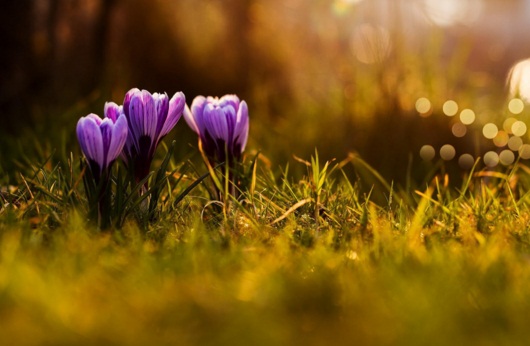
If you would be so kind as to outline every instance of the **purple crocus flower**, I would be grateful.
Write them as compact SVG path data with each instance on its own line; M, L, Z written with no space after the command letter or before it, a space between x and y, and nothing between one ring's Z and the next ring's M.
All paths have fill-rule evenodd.
M123 111L128 121L129 132L123 154L124 161L128 166L132 166L136 180L140 181L148 175L151 163L157 146L162 138L169 133L181 117L185 104L185 95L181 92L177 92L170 100L166 93L161 94L157 93L152 94L145 90L140 90L133 87L125 96L122 108L113 103L108 106L113 111L108 114L112 116Z
M76 131L78 139L81 149L85 156L95 180L98 184L101 177L107 173L112 164L121 153L126 141L128 132L126 116L122 114L102 119L97 115L92 113L78 120ZM107 109L104 110L107 116Z
M209 159L223 162L228 160L231 165L234 159L239 160L245 148L248 137L249 126L248 107L245 101L240 101L236 95L226 95L220 98L197 96L193 101L191 105L191 109L187 107L184 111L184 117L190 128L198 134L204 151Z

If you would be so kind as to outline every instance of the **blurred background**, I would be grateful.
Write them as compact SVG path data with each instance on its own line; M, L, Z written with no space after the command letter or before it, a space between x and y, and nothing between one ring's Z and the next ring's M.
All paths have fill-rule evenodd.
M11 163L1 158L13 157L12 150L61 150L78 152L74 129L78 118L92 112L102 115L104 101L122 102L125 92L133 87L171 94L183 90L189 104L196 95L219 95L236 93L249 104L251 120L249 151L259 150L277 167L293 160L293 155L307 159L318 148L320 158L341 160L352 152L358 153L384 176L402 184L407 178L420 179L441 162L454 171L469 169L476 157L482 157L481 166L509 166L514 160L530 158L527 103L525 84L530 67L523 62L512 72L511 87L506 86L510 71L516 63L530 57L530 0L520 0L126 0L20 0L2 2L0 14L0 117L0 160L5 170ZM180 139L179 155L188 156L196 145L196 138L182 121L169 137Z

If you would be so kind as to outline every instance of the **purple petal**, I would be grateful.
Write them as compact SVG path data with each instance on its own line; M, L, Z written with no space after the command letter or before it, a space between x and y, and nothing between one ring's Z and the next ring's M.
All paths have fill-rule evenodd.
M176 92L169 102L169 105L167 117L160 131L159 139L169 133L177 123L181 117L184 110L185 104L185 95L181 92Z
M98 126L101 124L102 120L99 116L93 113L90 114L86 116L86 117L91 119L95 121Z
M234 131L234 142L239 144L241 147L241 152L243 152L245 148L247 142L249 129L249 124L248 107L245 101L241 101L237 114L236 125Z
M239 107L240 101L238 97L237 96L232 94L227 94L229 95L225 95L219 99L219 105L222 107L226 107L224 106L231 105L236 111Z
M131 98L129 104L128 110L129 116L128 115L129 126L133 136L134 141L136 144L143 131L144 105L140 96L141 95L134 94Z
M204 135L205 127L204 123L204 119L203 112L204 114L204 109L207 103L207 99L203 96L198 96L194 98L194 99L191 105L191 114L194 121L195 127L190 121L193 119L186 117L185 119L188 124L192 129L196 128L198 130L196 131L202 138Z
M79 120L77 126L77 136L82 150L87 159L97 162L101 168L105 165L102 135L99 127L94 117L99 118L96 114L92 115L92 114Z
M183 116L185 120L188 125L195 133L199 134L199 130L194 118L194 117L190 109L186 104L184 109L183 112Z
M204 119L204 125L206 129L211 135L215 139L221 139L227 142L229 137L227 120L224 114L222 109L213 105L209 103L205 106L203 113Z
M131 88L126 94L124 98L123 105L123 110L129 120L130 118L129 110L130 104L130 102L133 96L138 94L141 93L139 89L137 88Z
M111 119L114 124L118 118L123 111L123 107L122 106L118 106L116 103L112 102L106 102L104 107L104 111L105 117Z
M123 149L125 144L128 137L128 129L126 117L125 117L124 113L118 117L112 129L112 136L108 150L106 166L110 166L111 162L115 160L119 156Z
M146 90L142 90L142 99L144 106L144 111L142 125L142 134L146 135L150 137L152 142L156 140L157 120L157 115L155 103L155 97L158 98L158 94L155 93L156 96L154 97Z
M237 118L236 109L230 104L228 104L221 108L223 113L223 117L226 119L227 127L227 133L228 135L225 140L229 143L233 142L234 135L234 131L236 123L236 116Z
M105 118L102 122L100 126L100 128L102 139L103 148L104 160L105 165L107 164L108 160L108 152L111 141L112 136L112 132L114 125L111 119L107 118Z
M155 104L155 109L157 116L157 122L156 129L155 133L157 138L160 138L162 129L168 117L169 104L169 100L166 93L160 94L154 93L153 97Z

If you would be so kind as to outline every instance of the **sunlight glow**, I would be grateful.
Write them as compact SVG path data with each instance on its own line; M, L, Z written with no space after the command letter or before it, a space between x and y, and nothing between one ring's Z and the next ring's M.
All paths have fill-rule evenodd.
M499 156L496 152L492 151L488 151L484 156L484 162L486 166L491 168L497 166L499 162Z
M501 164L506 165L506 166L511 164L515 161L515 157L514 153L510 150L503 150L499 155L499 160Z
M435 148L430 145L423 145L420 150L420 157L425 161L431 161L435 156Z
M503 123L503 128L508 134L512 134L512 128L513 124L518 120L510 116L510 118L505 119L505 120Z
M450 144L446 144L442 146L440 150L440 155L442 159L447 161L451 160L455 157L456 153L456 152L455 148L451 145Z
M458 103L452 100L447 100L443 105L443 111L445 115L449 116L453 116L457 114L458 110Z
M439 26L450 26L458 24L469 25L478 20L482 10L482 4L481 0L442 0L444 1L436 0L424 0L424 10L425 14L430 21Z
M467 127L463 124L459 122L453 125L451 129L453 135L456 137L460 138L465 136L467 132Z
M358 26L353 34L351 44L353 53L360 62L367 64L380 63L384 61L390 53L391 45L390 35L387 29L381 27L368 24L363 24Z
M526 124L522 121L517 121L512 124L511 130L514 135L517 136L521 137L522 136L526 133L527 129L527 128Z
M507 145L509 140L509 136L507 132L500 130L502 131L499 131L495 138L494 137L493 141L496 147L503 147Z
M488 139L492 139L496 137L498 133L498 129L496 125L492 123L487 123L489 124L484 125L483 130L483 135Z
M510 96L519 98L528 103L530 103L530 59L526 59L519 62L514 65L510 71L508 76L509 84Z
M474 112L470 109L465 109L461 111L460 115L460 119L463 124L468 125L472 124L475 120L476 117Z
M519 156L523 159L530 159L530 144L523 144L519 149Z
M472 155L468 154L463 154L459 157L458 162L459 166L463 169L470 169L473 167L474 163L474 159Z
M508 105L508 108L511 113L516 114L520 114L524 109L524 103L521 99L517 98L512 98L514 99L511 99Z
M421 116L426 117L430 115L431 113L432 107L431 103L427 98L423 97L421 97L416 101L415 106L415 107L417 111Z
M333 3L332 8L333 12L338 15L343 15L347 13L353 6L359 3L364 0L335 0Z
M508 143L507 143L509 148L514 151L520 150L520 149L523 145L523 141L520 137L514 136L513 136L509 138Z

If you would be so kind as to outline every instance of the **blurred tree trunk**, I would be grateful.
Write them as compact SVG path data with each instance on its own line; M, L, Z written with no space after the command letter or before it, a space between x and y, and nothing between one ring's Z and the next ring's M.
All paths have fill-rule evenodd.
M238 61L237 72L239 85L236 86L242 90L237 90L237 93L248 93L248 89L250 85L250 76L251 70L256 66L253 66L253 58L250 49L251 42L249 36L252 30L252 24L250 20L250 11L253 4L254 0L229 0L228 13L230 29L229 30L232 36L230 40L230 49L237 51Z
M27 90L32 83L32 78L35 66L32 62L32 32L33 28L32 24L33 4L33 0L20 0L16 1L6 1L2 3L2 8L0 12L0 45L3 51L0 55L0 111L3 130L12 131L19 116L25 117L28 110L28 100L20 97L24 90Z

